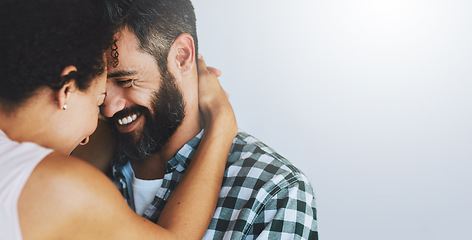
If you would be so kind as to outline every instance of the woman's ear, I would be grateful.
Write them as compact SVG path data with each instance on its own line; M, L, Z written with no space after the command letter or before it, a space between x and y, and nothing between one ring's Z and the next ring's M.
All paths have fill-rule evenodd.
M195 53L195 49L194 40L192 36L186 33L183 33L177 37L174 41L173 45L171 47L169 54L169 63L175 63L175 65L183 74L189 72L194 68L196 59Z
M74 66L70 65L65 67L61 73L60 77L66 79L65 84L57 91L56 96L56 100L60 109L66 110L69 106L67 104L70 98L71 93L75 91L76 91L77 86L76 84L76 80L71 77L73 75L77 72L77 68Z

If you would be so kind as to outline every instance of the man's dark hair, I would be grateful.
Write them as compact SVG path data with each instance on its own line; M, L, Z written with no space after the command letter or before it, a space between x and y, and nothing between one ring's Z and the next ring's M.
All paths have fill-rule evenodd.
M151 54L156 60L161 72L165 72L167 68L167 59L169 51L175 39L183 33L189 34L193 37L196 51L195 57L198 55L198 43L196 29L196 19L194 9L190 0L118 0L115 1L111 0L115 5L109 8L110 15L114 16L121 28L128 27L130 31L134 33L139 40L141 50Z
M76 80L79 90L86 90L90 85L92 79L105 71L104 53L109 47L113 40L113 35L116 29L106 14L105 2L100 0L3 0L0 5L0 106L5 113L9 113L13 111L33 95L36 90L42 87L49 87L53 89L59 89L66 83L72 79ZM65 77L60 77L61 73L65 67L71 65L75 66L77 71Z

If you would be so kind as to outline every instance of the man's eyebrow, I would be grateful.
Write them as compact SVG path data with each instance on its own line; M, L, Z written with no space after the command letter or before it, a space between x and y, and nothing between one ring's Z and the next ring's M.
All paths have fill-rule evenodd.
M107 78L113 78L127 76L131 76L136 74L136 71L130 70L120 70L107 74Z

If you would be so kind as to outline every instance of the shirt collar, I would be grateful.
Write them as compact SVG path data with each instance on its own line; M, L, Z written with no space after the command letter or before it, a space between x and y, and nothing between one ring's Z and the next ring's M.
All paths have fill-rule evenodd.
M168 173L174 171L182 172L185 171L189 164L200 142L203 135L204 130L201 130L197 135L183 146L172 159L169 160L166 165L166 173Z

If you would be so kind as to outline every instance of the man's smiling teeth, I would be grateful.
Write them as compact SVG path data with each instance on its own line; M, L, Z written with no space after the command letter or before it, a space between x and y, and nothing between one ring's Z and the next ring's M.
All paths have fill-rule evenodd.
M137 119L137 115L135 114L128 116L121 119L118 119L118 121L119 125L126 125L131 123L135 120Z

